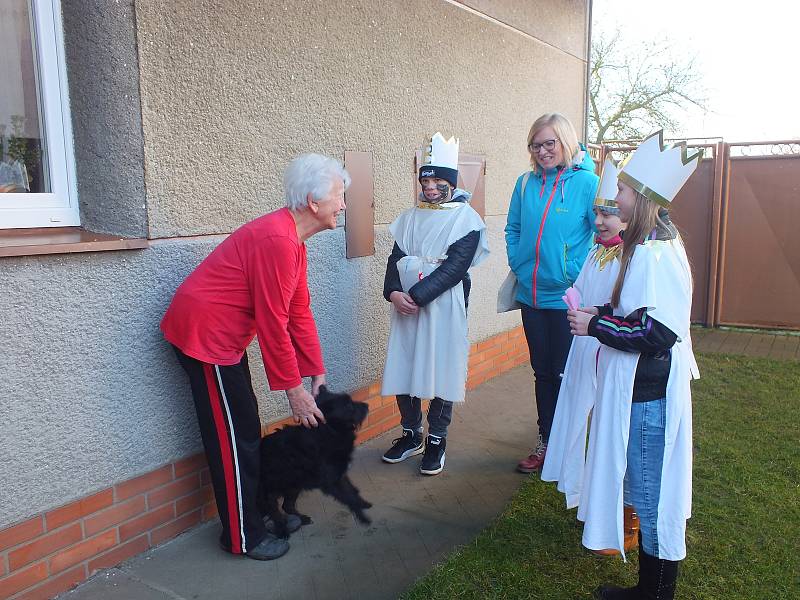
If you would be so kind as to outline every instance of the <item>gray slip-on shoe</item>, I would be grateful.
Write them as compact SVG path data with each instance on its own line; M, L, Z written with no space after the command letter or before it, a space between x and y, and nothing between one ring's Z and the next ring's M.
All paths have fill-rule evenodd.
M267 537L259 544L244 555L249 558L264 561L276 559L287 553L289 549L289 544L286 540L278 538L268 533Z

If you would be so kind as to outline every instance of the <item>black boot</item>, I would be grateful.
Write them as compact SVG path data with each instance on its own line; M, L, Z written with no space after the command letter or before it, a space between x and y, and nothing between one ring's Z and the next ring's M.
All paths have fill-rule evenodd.
M679 561L671 561L657 558L645 553L640 544L639 555L639 581L636 587L628 588L623 588L608 586L602 586L594 591L594 597L598 600L674 600L674 596L678 572Z
M593 596L597 600L639 600L644 598L641 586L643 582L644 575L643 571L644 567L643 562L643 552L641 544L641 534L639 534L639 582L636 586L628 588L622 588L615 586L603 585L596 589Z
M675 591L680 561L671 561L657 558L649 555L640 548L639 558L640 562L640 575L639 586L642 590L640 597L644 600L673 600Z

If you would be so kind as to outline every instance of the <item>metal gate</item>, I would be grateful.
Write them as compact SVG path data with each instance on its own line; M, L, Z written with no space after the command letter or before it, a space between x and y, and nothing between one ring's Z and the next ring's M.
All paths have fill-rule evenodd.
M710 326L729 325L800 330L800 236L795 231L800 215L800 140L728 143L722 140L689 140L689 148L704 148L704 156L698 168L677 196L671 214L683 237L692 267L694 280L692 320ZM589 147L594 159L599 165L610 152L616 161L634 149L637 142L624 141Z

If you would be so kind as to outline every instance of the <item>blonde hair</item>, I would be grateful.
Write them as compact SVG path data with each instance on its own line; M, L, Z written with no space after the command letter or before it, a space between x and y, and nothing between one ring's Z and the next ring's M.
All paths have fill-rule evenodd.
M567 166L571 164L580 150L580 146L576 131L571 123L566 117L559 113L546 113L536 119L530 129L527 140L531 166L537 174L541 172L541 167L536 163L535 156L530 150L530 145L538 132L542 129L549 126L553 129L562 147L565 164L560 166Z
M649 234L658 226L666 227L666 224L658 216L660 205L650 201L639 192L635 192L636 198L631 218L626 225L623 240L623 250L620 262L620 268L611 297L611 306L615 308L619 306L621 294L627 269L633 256L636 246L644 242Z

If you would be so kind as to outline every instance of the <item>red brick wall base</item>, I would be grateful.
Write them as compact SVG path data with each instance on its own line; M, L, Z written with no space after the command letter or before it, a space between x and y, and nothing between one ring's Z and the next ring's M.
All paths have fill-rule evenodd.
M158 469L0 530L0 598L17 600L48 599L77 585L98 570L108 568L160 544L204 521L217 516L204 455L198 454L163 466ZM518 327L472 346L469 361L467 389L473 389L491 378L528 361L527 347L522 329ZM380 381L352 392L353 398L370 404L369 415L358 436L359 444L399 425L399 416L394 397L380 397ZM268 424L263 430L266 434L292 421L288 418Z

